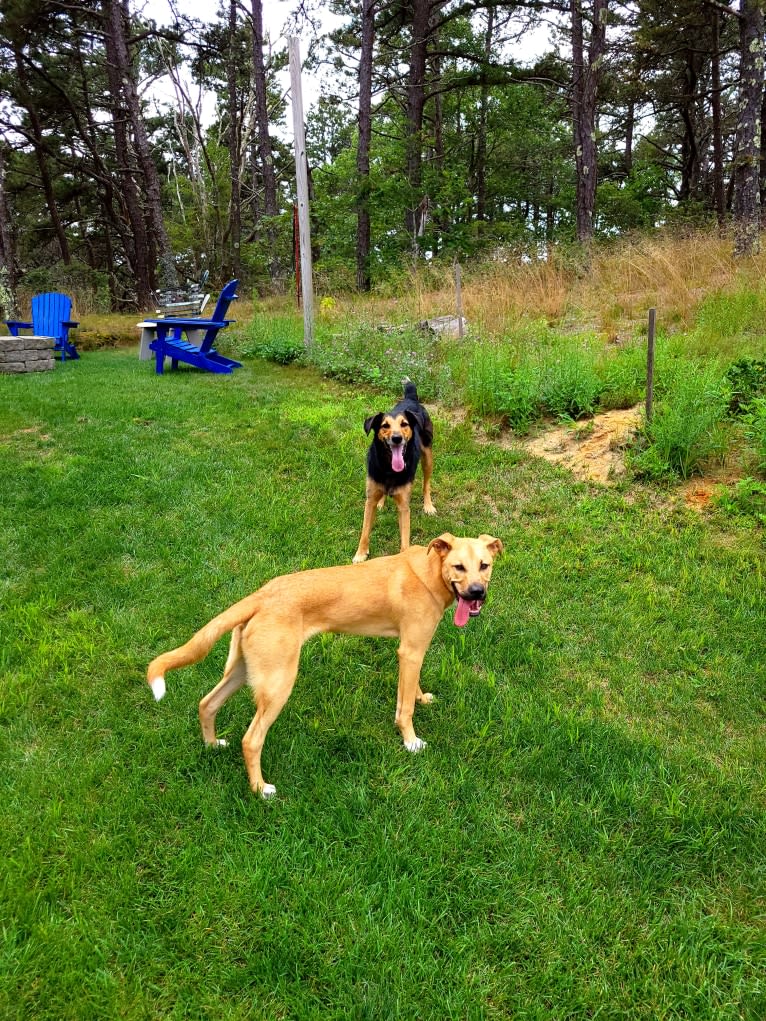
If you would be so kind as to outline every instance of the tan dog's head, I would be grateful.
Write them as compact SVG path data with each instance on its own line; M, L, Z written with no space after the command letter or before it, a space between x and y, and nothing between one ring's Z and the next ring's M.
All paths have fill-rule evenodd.
M502 553L503 545L500 539L484 534L476 538L457 538L449 533L445 533L430 542L427 549L429 556L433 551L441 557L441 572L444 583L457 599L454 621L457 626L463 626L471 616L478 615L485 599L495 557Z

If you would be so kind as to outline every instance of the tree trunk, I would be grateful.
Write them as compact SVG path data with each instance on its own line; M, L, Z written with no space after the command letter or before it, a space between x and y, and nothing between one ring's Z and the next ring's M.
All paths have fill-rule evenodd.
M16 286L17 280L13 239L9 206L5 181L5 145L0 142L0 315L6 319L13 319L17 317L16 297Z
M121 184L121 199L130 227L131 235L126 247L126 255L131 265L135 282L137 303L140 309L148 309L153 303L153 287L148 255L149 241L144 218L127 128L128 116L121 83L121 77L113 32L109 28L109 19L115 3L108 3L105 11L107 26L105 36L107 75L112 106L111 113L113 125L116 158Z
M711 96L713 167L713 190L714 206L719 226L723 226L726 215L726 207L724 177L724 164L721 107L720 50L720 16L718 10L711 7L712 31L711 79Z
M422 132L426 93L425 84L431 9L431 0L412 0L413 13L406 118L406 176L410 189L410 201L406 213L406 227L411 238L414 252L419 250L418 239L423 229L428 207L427 198L421 196L422 184Z
M486 167L487 145L487 126L489 103L489 92L486 69L482 73L479 113L479 120L475 159L476 173L476 215L479 226L479 237L483 234L484 222L487 218L487 178ZM484 42L484 52L485 64L490 61L494 31L494 7L489 7L487 11L487 26Z
M572 115L576 173L576 215L577 237L580 242L588 243L592 238L597 179L597 155L596 132L598 89L601 73L601 65L605 48L608 0L592 0L592 22L588 44L588 60L585 64L585 40L583 28L583 0L571 0L573 72Z
M172 252L162 213L161 188L158 172L152 158L148 135L142 113L128 47L129 8L127 0L105 0L105 11L107 18L107 37L111 39L111 57L115 61L119 84L132 131L134 148L142 183L149 229L146 236L150 243L149 260L149 274L151 282L155 283L155 263L159 261L159 284L164 289L177 287L178 279Z
M359 94L357 168L357 225L356 248L356 284L359 291L369 291L371 287L370 256L371 248L370 193L370 154L372 111L372 75L376 4L375 0L362 0L361 51L359 70Z
M737 256L756 254L759 248L759 197L760 115L763 98L764 78L764 23L763 0L740 0L740 114L737 128L733 207L735 232L734 251Z
M26 69L21 51L14 46L14 54L17 74L34 141L34 148L42 186L52 226L57 240L62 261L67 265L71 263L71 256L67 237L60 217L47 158L47 147L36 105L26 85Z
M240 175L240 137L237 95L237 52L236 45L238 0L230 0L228 32L229 40L229 51L227 57L227 99L229 122L228 140L229 146L231 197L229 223L231 277L238 280L241 274L241 200Z
M257 121L261 170L264 192L264 214L269 217L278 215L276 180L274 169L272 146L269 131L268 107L266 77L263 50L264 41L263 30L262 0L252 0L253 38L253 59L256 117Z

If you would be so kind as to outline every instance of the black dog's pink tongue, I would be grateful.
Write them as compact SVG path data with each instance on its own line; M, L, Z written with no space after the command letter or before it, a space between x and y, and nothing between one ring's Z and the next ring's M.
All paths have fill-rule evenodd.
M459 627L464 627L469 618L470 603L459 596L458 596L454 619L454 624Z
M404 461L402 446L396 446L392 448L392 467L393 471L398 472L404 471L405 466Z

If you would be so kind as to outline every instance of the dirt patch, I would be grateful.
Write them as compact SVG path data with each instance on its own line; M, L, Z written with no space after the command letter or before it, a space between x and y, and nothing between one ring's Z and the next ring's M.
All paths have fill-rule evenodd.
M637 406L629 409L618 409L601 414L586 422L554 427L522 443L523 448L532 454L568 468L579 479L608 484L625 474L625 465L623 453L625 446L640 425L643 408Z

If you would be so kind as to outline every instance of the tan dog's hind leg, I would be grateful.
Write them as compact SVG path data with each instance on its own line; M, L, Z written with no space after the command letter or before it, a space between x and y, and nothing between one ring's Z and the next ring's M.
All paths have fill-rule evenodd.
M247 681L246 665L242 657L241 644L242 625L238 625L232 630L229 652L221 681L199 702L199 716L202 732L203 740L207 746L226 746L227 742L223 739L217 739L215 727L216 715L221 706L237 691L246 685Z
M366 486L366 497L365 501L363 525L358 547L353 559L352 563L360 563L367 559L369 552L369 542L372 529L374 525L378 509L384 501L386 496L385 489L368 478Z
M410 544L411 512L410 514L411 483L397 490L391 495L397 507L400 538L400 551L406 550Z
M424 512L428 515L435 515L437 512L432 502L430 483L433 466L433 455L432 448L424 446L422 452L423 488L423 504Z
M264 781L261 769L261 754L268 731L278 716L291 694L298 671L301 637L295 625L286 625L280 620L264 621L259 631L249 631L243 642L243 650L248 666L249 681L254 692L257 711L242 741L243 754L251 788L265 798L273 796L276 792L275 786Z

